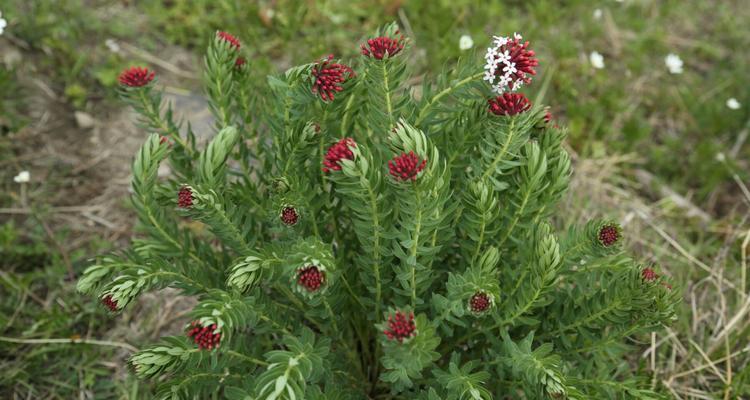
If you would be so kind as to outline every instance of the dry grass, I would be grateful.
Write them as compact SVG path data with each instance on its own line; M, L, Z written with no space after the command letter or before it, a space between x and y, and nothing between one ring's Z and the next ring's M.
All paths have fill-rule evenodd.
M681 195L662 183L656 183L651 175L639 168L639 160L634 155L616 155L593 159L582 159L575 156L575 174L566 208L575 212L574 221L618 212L631 246L647 263L659 266L661 272L671 277L684 292L684 303L677 323L651 335L649 346L644 346L639 358L645 361L656 385L662 385L677 399L736 399L749 394L747 372L740 376L750 364L750 343L747 338L750 331L750 297L745 286L750 248L750 209L744 204L738 205L730 215L715 217L691 203L688 197ZM743 193L750 200L743 188L738 187L738 193Z

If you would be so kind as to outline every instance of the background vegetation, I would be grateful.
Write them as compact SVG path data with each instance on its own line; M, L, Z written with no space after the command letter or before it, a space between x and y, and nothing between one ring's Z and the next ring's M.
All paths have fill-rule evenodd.
M413 61L422 75L435 76L463 55L478 61L492 34L522 32L542 59L542 71L530 97L543 96L558 119L571 127L570 149L575 161L575 182L558 220L561 226L595 215L609 215L623 222L630 246L682 284L686 296L679 322L650 337L633 339L633 361L653 376L653 386L678 398L713 399L750 397L750 298L747 286L747 253L750 242L750 193L743 182L748 182L750 111L750 53L750 10L739 0L718 2L694 0L555 1L385 0L374 1L232 0L107 1L82 0L8 0L0 4L0 12L8 24L0 38L0 371L0 398L147 398L149 389L131 377L123 360L141 343L181 329L192 300L164 292L148 297L116 319L74 291L75 281L92 256L123 245L129 238L133 217L126 200L130 158L147 133L136 130L125 107L113 100L116 78L121 68L135 63L155 68L170 97L196 126L209 123L198 88L202 49L217 28L240 36L259 85L267 74L332 53L344 58L356 57L358 49L349 45L387 21L398 21L414 44ZM671 75L663 60L668 53L678 54L684 62L684 73ZM461 35L470 35L479 54L459 49ZM604 55L605 68L594 68L588 58L593 50ZM13 177L24 169L31 172L31 182L15 183ZM737 99L739 110L726 106L729 98ZM58 343L82 337L84 344Z

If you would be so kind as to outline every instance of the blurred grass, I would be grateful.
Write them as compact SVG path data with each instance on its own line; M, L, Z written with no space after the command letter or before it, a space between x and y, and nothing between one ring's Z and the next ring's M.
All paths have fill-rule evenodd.
M658 345L659 363L650 364L655 385L695 388L694 399L750 395L747 351L735 356L736 364L702 368L668 383L659 381L707 363L697 348L713 348L712 361L745 348L750 330L744 305L748 297L733 292L695 262L691 257L733 282L739 282L746 257L741 242L747 229L747 203L737 182L748 181L749 146L745 141L750 123L750 53L750 10L741 0L710 2L697 0L553 1L478 2L469 0L355 1L272 0L251 2L235 0L174 0L133 2L81 0L11 0L0 8L9 25L0 40L0 49L17 49L23 61L14 60L7 51L0 59L0 93L22 94L35 78L50 87L70 110L89 110L100 104L121 107L110 101L119 70L130 63L149 64L131 53L113 51L104 43L108 38L158 56L163 49L181 46L197 56L218 28L238 35L257 77L332 53L347 59L358 56L358 42L382 23L397 20L414 43L412 58L418 75L436 74L467 53L458 48L460 35L471 35L479 54L494 34L524 33L543 63L536 81L551 80L544 99L558 119L571 128L570 147L578 154L577 173L588 182L572 190L581 192L566 207L564 222L598 213L615 214L628 221L633 245L650 262L659 263L686 288L685 310L672 335ZM3 268L0 290L0 336L30 339L71 337L83 333L102 338L114 325L99 308L74 293L65 261L33 219L15 217L3 226L0 251L11 249L22 261ZM15 345L0 342L2 369L12 372L0 379L0 395L8 388L19 397L31 390L36 398L73 398L82 393L97 394L90 398L130 398L142 388L120 376L108 387L103 381L123 359L108 347L80 345ZM14 134L33 123L27 113L34 103L27 96L11 95L0 97L0 161L0 208L19 205L18 187L11 182L24 147L14 143ZM664 186L709 216L710 221L697 221L655 186ZM77 274L88 256L108 244L95 243L69 256ZM678 54L685 63L684 74L669 74L663 60L668 53ZM742 319L720 347L712 341L737 314ZM605 69L593 69L587 58L593 50L604 55ZM653 186L637 181L638 169L654 174ZM44 189L29 199L36 206L45 206ZM728 98L737 98L743 107L734 111L725 106ZM703 308L721 301L719 311ZM200 65L184 72L198 76ZM195 80L181 83L196 91ZM538 83L527 90L533 99ZM45 182L48 191L61 183ZM725 162L716 161L719 153L725 154ZM116 360L106 367L101 360Z

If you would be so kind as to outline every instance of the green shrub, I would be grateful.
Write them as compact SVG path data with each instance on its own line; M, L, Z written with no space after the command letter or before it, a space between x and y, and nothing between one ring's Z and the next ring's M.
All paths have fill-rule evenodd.
M495 49L486 56L486 74L473 57L459 62L450 73L425 80L421 87L409 86L408 42L393 24L362 45L362 55L354 69L329 57L268 77L268 88L260 92L247 81L252 62L241 57L241 44L225 32L218 32L205 57L205 84L217 132L201 150L189 125L184 133L157 90L153 73L143 67L126 70L121 77L123 98L138 112L142 126L152 132L133 162L133 201L142 229L131 250L100 259L79 281L79 290L97 295L114 313L124 309L143 292L170 286L199 299L183 336L168 337L130 358L137 376L160 379L160 398L303 399L416 398L431 399L548 398L660 398L659 394L631 372L625 338L652 330L672 319L679 294L650 267L643 267L621 250L622 232L615 221L594 221L560 234L548 223L569 183L570 160L562 145L567 130L557 126L545 109L515 91L535 74L536 58L521 38L495 38ZM173 177L162 181L156 174L162 162L169 162Z

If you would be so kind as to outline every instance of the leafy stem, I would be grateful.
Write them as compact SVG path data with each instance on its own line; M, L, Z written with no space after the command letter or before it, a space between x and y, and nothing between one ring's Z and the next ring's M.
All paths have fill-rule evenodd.
M511 118L510 126L509 126L505 141L502 147L498 152L494 158L491 164L487 167L482 176L482 180L485 180L487 178L496 170L497 166L509 152L509 147L513 140L514 135L515 123L515 118Z
M446 88L431 98L428 103L423 106L418 115L415 125L419 126L427 115L427 112L444 97L448 95L452 92L469 83L475 80L482 78L483 73L479 73L467 77L457 82L453 85Z

